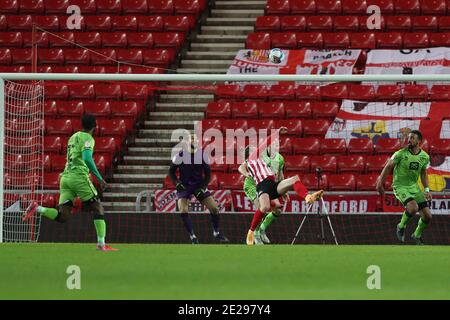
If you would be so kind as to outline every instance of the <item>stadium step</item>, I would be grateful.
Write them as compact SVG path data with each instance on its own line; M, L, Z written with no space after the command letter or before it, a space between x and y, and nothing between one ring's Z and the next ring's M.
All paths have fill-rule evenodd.
M232 52L233 52L235 55L238 50L246 48L245 47L245 42L241 41L240 42L230 43L211 43L201 42L191 43L191 51L198 51L225 52L225 51Z
M129 147L128 150L128 155L132 156L147 155L151 155L166 156L170 157L173 148L171 147Z
M264 14L264 9L247 9L243 10L235 9L212 9L211 12L211 17L234 17L232 18L241 17L254 17L263 16Z
M205 113L201 112L177 112L176 114L177 118L181 118L187 120L199 120L203 119ZM150 112L150 119L167 120L173 120L175 114L172 112L152 111L154 112Z
M185 103L167 103L157 102L156 105L156 111L167 112L180 112L188 110L192 110L194 112L201 112L205 111L207 107L207 103L191 103L188 105Z
M170 156L130 156L126 155L128 156L124 156L124 163L128 165L170 165L171 160Z
M235 57L236 53L235 51L223 52L202 51L188 51L186 54L185 58L194 60L195 59L216 59L229 60L233 60Z
M141 129L140 131L139 129L138 137L141 138L152 138L167 139L171 139L173 131L173 129Z
M221 43L242 43L246 41L247 37L247 35L197 35L196 39L194 40L198 43L212 43L216 44Z
M178 140L174 141L170 139L165 139L157 138L151 139L153 138L136 138L133 144L137 147L157 147L155 146L162 147L173 147L177 142L178 144Z
M123 165L119 165L117 168L117 172L123 174L138 174L136 173L145 174L156 174L167 173L169 169L169 165L153 165L145 166Z
M229 67L233 62L233 60L208 60L204 59L200 60L189 60L185 59L187 60L182 60L182 68L204 68L206 67L216 69L224 69Z
M145 190L149 190L160 189L164 186L162 182L160 183L109 183L110 191L115 193L118 192L140 192Z
M215 9L257 9L264 8L266 4L266 1L216 1L215 4Z
M190 105L186 102L193 103L207 103L214 100L214 95L212 94L200 94L192 95L186 94L182 95L176 94L161 94L159 97L159 101L162 102L173 102L184 103L187 108ZM182 69L177 69L180 70Z
M103 193L103 201L110 202L114 201L129 202L135 202L138 195L138 193L136 192L115 192L113 193L109 192L105 192L107 193Z
M251 26L241 26L237 25L239 26L228 26L225 28L222 26L202 26L201 31L202 29L202 34L207 35L205 34L212 35L239 35L246 34L253 31L255 27Z
M257 19L252 17L248 18L237 18L233 17L221 18L214 18L210 17L212 18L208 18L204 25L207 26L237 26L235 25L244 26L254 26L256 20Z
M167 174L167 173L163 174L144 174L146 175L140 174L114 174L113 177L114 182L123 183L129 183L133 182L140 183L138 182L157 183L162 181L166 178Z
M166 128L179 129L177 128L193 129L194 127L195 121L193 120L179 121L181 120L174 120L170 121L145 121L144 123L146 128L152 128L156 129L161 128Z

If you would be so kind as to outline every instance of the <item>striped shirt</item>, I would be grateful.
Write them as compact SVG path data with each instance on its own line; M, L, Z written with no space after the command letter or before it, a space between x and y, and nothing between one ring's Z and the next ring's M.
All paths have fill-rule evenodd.
M262 159L259 158L255 160L247 160L247 167L250 174L255 181L256 185L257 185L261 182L267 178L269 178L273 180L275 180L275 175L273 172Z

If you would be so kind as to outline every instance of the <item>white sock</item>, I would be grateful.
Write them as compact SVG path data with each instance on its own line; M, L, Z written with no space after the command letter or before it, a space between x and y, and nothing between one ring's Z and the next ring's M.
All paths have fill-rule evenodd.
M219 235L220 232L213 231L213 236L217 237L215 236Z
M196 236L195 234L191 234L190 237L191 240L197 237Z

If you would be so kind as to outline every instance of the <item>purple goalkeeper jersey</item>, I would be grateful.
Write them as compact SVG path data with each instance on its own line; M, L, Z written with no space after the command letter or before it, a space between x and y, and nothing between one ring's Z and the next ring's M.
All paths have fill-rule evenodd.
M206 172L210 172L210 166L205 160L203 156L203 152L200 148L194 153L190 153L185 151L181 151L173 158L172 163L179 169L179 180L186 186L201 186L204 182L205 179L204 176Z

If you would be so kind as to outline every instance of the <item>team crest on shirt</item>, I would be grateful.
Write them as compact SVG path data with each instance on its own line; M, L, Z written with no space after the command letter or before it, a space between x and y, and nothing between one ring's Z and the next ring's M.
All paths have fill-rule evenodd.
M91 148L92 146L90 141L86 141L84 145L85 148Z
M409 168L411 170L418 170L419 168L419 162L411 162Z

